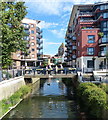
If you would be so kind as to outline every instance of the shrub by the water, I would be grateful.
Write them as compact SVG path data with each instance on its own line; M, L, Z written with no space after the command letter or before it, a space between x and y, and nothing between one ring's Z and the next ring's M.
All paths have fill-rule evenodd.
M14 106L16 104L27 94L31 91L31 87L29 86L24 86L20 88L20 89L7 99L2 99L4 100L0 101L0 105L1 105L0 111L3 111L1 112L0 113L0 117L10 109L10 107Z
M104 109L105 111L107 103L106 100L106 94L104 90L96 86L95 84L91 83L82 83L80 84L79 85L77 91L78 100L79 104L83 111L85 111L88 115L89 116L98 118L102 117L103 111Z

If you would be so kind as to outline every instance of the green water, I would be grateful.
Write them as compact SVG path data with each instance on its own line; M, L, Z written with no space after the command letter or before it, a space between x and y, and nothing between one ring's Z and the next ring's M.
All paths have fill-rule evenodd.
M65 119L71 118L71 120L77 120L79 115L78 114L76 107L76 104L73 95L73 91L71 91L72 89L66 87L62 81L61 79L42 79L40 84L39 89L38 91L35 91L35 86L34 89L30 96L22 101L17 107L8 113L5 117L5 119L14 118L67 118ZM70 98L70 94L72 94L71 100Z

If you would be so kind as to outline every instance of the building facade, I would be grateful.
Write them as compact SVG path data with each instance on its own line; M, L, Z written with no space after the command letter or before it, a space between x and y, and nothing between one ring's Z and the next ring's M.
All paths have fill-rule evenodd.
M27 41L27 47L26 45L27 51L27 53L21 52L23 51L18 51L15 53L13 53L13 57L12 57L14 61L13 66L16 66L17 68L23 66L37 66L37 63L40 62L41 55L43 54L43 41L41 40L42 36L42 31L38 26L38 24L41 22L37 20L27 19L29 18L25 18L22 20L22 24L24 28L24 31L26 34L23 39L26 41Z
M69 22L65 38L66 45L66 51L65 60L70 66L75 67L83 72L90 72L94 70L101 69L105 68L107 65L106 54L108 42L108 2L99 2L99 3L84 5L74 5L72 11Z

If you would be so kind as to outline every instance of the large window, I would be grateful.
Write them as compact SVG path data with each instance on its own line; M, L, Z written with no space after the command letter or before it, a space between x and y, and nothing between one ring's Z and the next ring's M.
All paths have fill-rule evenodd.
M103 13L103 18L108 18L108 13Z
M95 41L95 35L88 35L88 43L94 43Z
M94 68L94 64L93 60L88 60L87 63L87 68Z
M94 55L94 48L93 47L89 47L88 49L87 47L87 51L88 55Z

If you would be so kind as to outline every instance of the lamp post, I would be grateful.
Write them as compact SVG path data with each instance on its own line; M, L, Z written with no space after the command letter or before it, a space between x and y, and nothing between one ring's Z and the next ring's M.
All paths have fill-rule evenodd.
M96 59L93 55L92 61L93 59L93 70L95 70L95 59Z

